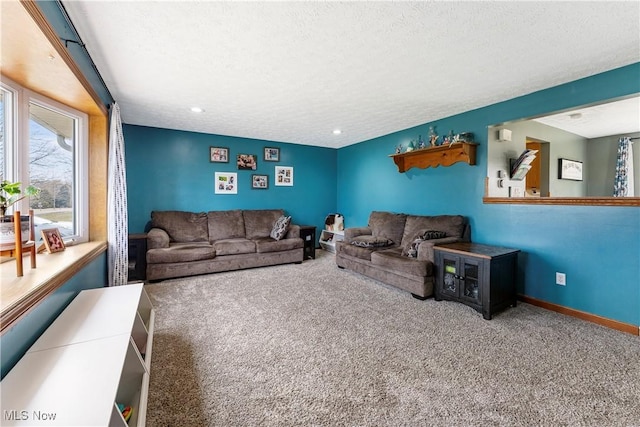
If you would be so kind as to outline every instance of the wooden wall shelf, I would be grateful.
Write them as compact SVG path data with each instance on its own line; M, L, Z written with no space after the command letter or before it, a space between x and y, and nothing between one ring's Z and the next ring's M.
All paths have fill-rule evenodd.
M400 173L404 173L413 167L423 168L433 167L437 167L441 165L446 167L458 162L465 162L471 165L476 165L476 150L478 143L459 142L452 145L445 145L421 149L403 153L390 155L397 166Z

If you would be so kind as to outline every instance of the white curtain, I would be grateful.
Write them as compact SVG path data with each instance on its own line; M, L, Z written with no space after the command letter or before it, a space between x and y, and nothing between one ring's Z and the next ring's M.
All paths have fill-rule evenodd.
M124 140L119 106L115 102L111 108L109 143L108 177L108 286L126 285L128 280L128 226L127 203L126 170L124 152Z
M614 190L613 197L634 197L634 184L633 151L632 146L633 144L629 138L620 138L618 147L615 177Z

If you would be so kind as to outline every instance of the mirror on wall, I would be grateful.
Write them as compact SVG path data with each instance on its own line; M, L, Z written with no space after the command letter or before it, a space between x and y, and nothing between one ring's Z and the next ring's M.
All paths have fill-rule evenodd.
M509 198L514 203L551 201L558 197L576 199L576 204L596 198L613 198L618 146L620 138L629 137L634 142L640 141L640 95L624 98L543 116L490 126L488 130L488 153L485 201L492 198ZM640 197L640 144L634 144L633 156L635 197ZM519 157L528 150L529 156Z

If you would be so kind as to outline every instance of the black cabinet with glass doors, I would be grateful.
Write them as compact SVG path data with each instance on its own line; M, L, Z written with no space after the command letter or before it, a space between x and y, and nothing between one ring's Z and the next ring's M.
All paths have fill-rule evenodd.
M467 305L482 313L484 318L490 320L494 313L509 306L516 306L516 285L517 257L519 250L478 244L470 243L454 243L434 247L436 275L435 299L457 301Z

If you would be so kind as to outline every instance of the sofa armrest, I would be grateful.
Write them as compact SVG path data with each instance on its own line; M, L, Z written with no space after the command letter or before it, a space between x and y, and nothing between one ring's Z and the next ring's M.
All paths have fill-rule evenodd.
M422 260L427 260L435 263L434 246L450 243L452 243L464 241L464 239L459 237L445 237L440 239L425 240L418 245L417 259Z
M151 228L147 234L147 241L148 249L154 249L165 248L169 247L170 239L168 234L165 230L158 228Z
M354 238L358 236L367 235L372 235L372 230L368 227L350 227L352 228L348 228L344 229L344 239L348 244L352 243L353 239Z
M285 238L289 239L290 238L300 238L300 226L298 225L290 224L290 225L287 232L285 236Z

